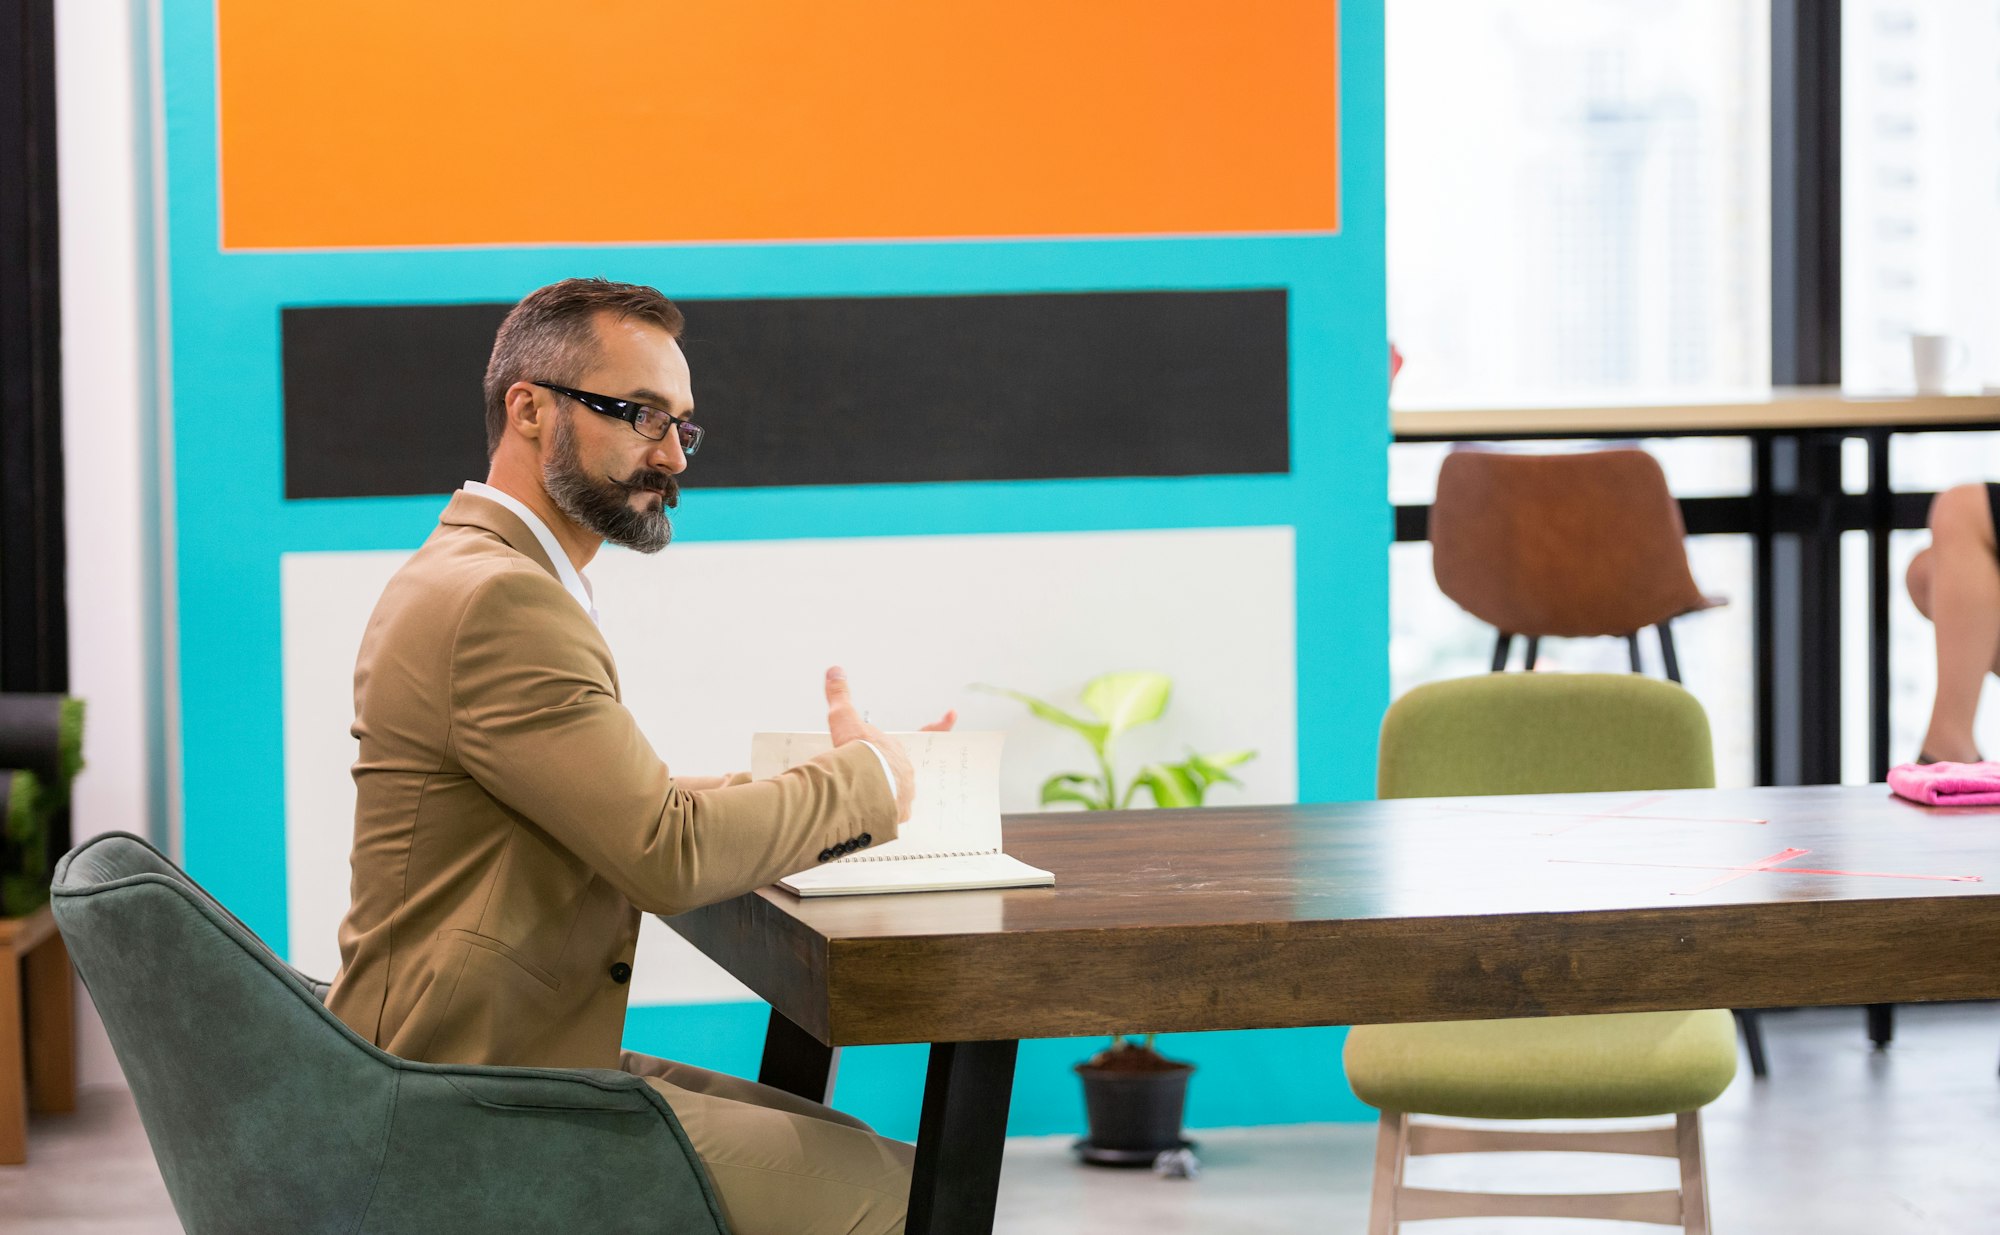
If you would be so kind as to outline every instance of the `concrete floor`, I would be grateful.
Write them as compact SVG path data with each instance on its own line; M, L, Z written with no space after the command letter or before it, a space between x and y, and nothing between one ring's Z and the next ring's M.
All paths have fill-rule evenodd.
M1773 1078L1753 1085L1747 1073L1705 1114L1713 1227L1717 1232L1765 1235L1889 1235L2000 1230L2000 1004L1899 1007L1896 1042L1886 1053L1870 1050L1859 1010L1800 1010L1765 1017ZM1197 1232L1361 1232L1365 1226L1373 1147L1372 1125L1311 1125L1197 1132L1203 1171L1194 1182L1079 1167L1068 1156L1068 1138L1019 1138L1009 1143L996 1231L1004 1235L1192 1235ZM86 1090L77 1115L39 1119L31 1131L31 1164L0 1168L0 1230L10 1235L146 1235L179 1230L128 1094L120 1089ZM1502 1157L1424 1159L1412 1165L1411 1184L1516 1190L1638 1190L1675 1185L1671 1162L1601 1156L1509 1155ZM1464 1235L1538 1230L1636 1232L1661 1227L1520 1220L1415 1223L1408 1230Z

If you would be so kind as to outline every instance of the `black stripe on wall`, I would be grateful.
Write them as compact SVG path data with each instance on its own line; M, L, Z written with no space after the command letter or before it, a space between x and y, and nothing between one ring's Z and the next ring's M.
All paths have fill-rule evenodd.
M1263 290L685 301L685 348L692 368L697 415L709 435L683 480L688 488L1271 473L1290 469L1286 292ZM292 307L282 310L286 492L292 498L441 494L486 473L480 382L495 331L509 305Z

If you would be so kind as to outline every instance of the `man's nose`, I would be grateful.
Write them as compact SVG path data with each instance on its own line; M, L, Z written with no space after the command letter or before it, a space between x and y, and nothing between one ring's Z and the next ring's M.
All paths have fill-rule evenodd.
M670 428L666 436L653 444L647 455L647 463L651 467L677 476L687 468L687 458L682 447L678 430Z

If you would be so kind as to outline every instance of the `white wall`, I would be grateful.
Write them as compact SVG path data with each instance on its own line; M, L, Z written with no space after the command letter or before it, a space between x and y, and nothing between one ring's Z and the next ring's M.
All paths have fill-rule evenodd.
M1121 779L1148 761L1249 746L1260 754L1239 770L1245 785L1215 790L1213 805L1297 800L1294 534L1290 527L674 544L656 558L608 548L588 570L619 672L622 697L656 750L675 769L697 774L745 769L753 731L824 729L821 674L830 663L847 668L858 704L884 729L913 728L955 707L963 728L1007 730L1000 798L1003 811L1035 810L1040 781L1057 770L1089 771L1090 753L1079 738L1029 717L1021 704L966 689L973 681L1007 685L1081 712L1074 691L1092 676L1117 669L1159 669L1176 681L1167 716L1119 743ZM325 977L339 965L334 932L347 907L353 803L352 667L368 615L404 552L287 553L283 560L287 908L292 963ZM748 997L735 981L650 918L644 926L630 995L635 1003L717 1002Z
M158 613L146 593L146 565L159 521L154 451L153 285L150 70L140 54L146 13L134 0L56 0L57 70L68 608L71 692L87 700L86 767L75 785L73 816L76 840L113 829L160 836L160 792L150 745L156 738L151 680L157 668ZM89 999L79 988L79 1081L84 1084L122 1083L122 1076Z

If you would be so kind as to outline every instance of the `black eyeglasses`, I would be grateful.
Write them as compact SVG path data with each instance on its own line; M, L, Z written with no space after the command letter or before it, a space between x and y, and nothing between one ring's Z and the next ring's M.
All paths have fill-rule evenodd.
M670 428L677 430L683 455L690 457L696 454L705 431L684 417L676 417L664 410L650 405L574 389L530 378L531 383L574 400L594 412L626 421L642 436L655 441L663 440Z

